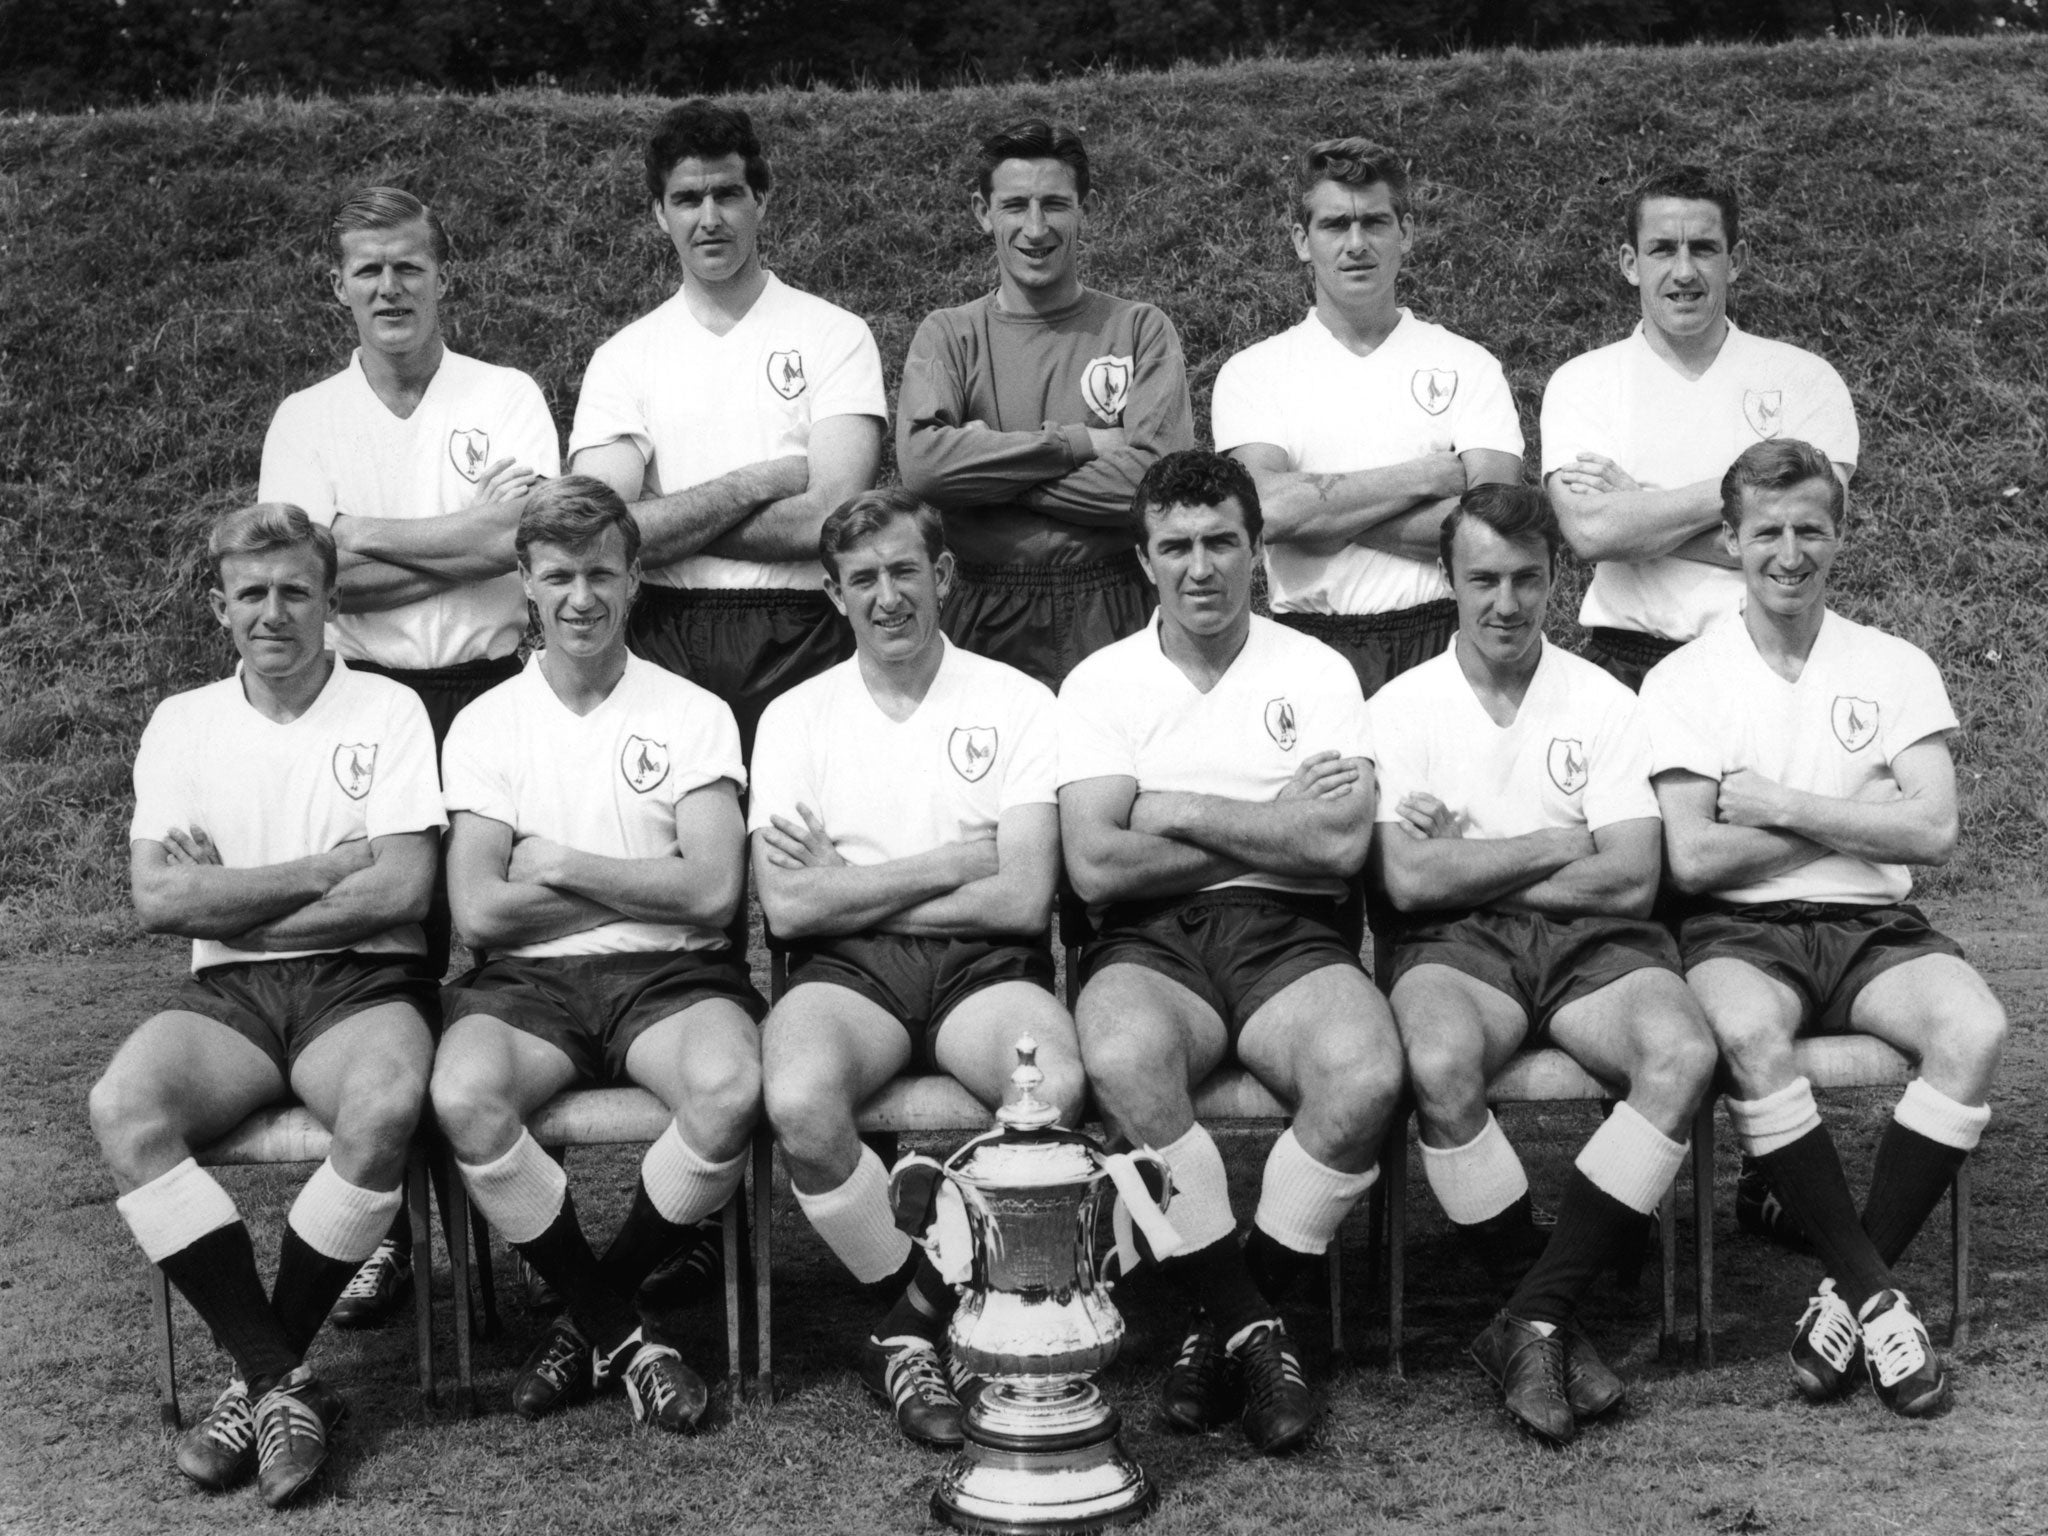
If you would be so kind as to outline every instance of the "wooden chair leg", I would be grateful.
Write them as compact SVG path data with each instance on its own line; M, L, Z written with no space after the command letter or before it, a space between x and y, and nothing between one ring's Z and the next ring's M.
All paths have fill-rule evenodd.
M765 1403L773 1403L774 1389L771 1349L771 1240L774 1145L771 1131L763 1124L755 1133L752 1151L751 1241L755 1274L756 1350L755 1394Z
M1967 1345L1970 1328L1971 1191L1969 1162L1965 1161L1958 1168L1951 1183L1952 1281L1952 1314L1948 1342L1952 1349Z
M742 1263L741 1213L745 1198L743 1189L737 1189L721 1211L727 1354L727 1385L730 1396L736 1401L740 1393L743 1371L741 1267Z
M154 1263L147 1266L153 1330L156 1337L158 1372L158 1404L160 1419L164 1427L175 1431L182 1427L177 1393L175 1367L175 1347L170 1314L170 1283L164 1271Z
M1387 1184L1388 1351L1388 1372L1398 1379L1404 1375L1402 1355L1405 1264L1407 1159L1406 1118L1404 1114L1399 1120L1390 1139L1382 1182Z
M480 1313L479 1337L496 1338L501 1330L490 1227L484 1214L471 1203L468 1207L470 1242L473 1253Z
M1675 1176L1673 1183L1666 1191L1660 1203L1659 1217L1662 1283L1662 1304L1660 1318L1659 1359L1670 1358L1678 1349L1676 1316L1677 1226L1678 1202Z
M473 1326L471 1276L471 1247L468 1236L471 1227L467 1189L453 1168L445 1185L444 1212L451 1272L453 1308L452 1318L457 1372L456 1410L465 1417L475 1415L473 1375Z
M1694 1207L1696 1308L1695 1329L1695 1353L1698 1363L1709 1368L1715 1363L1714 1334L1714 1149L1716 1096L1710 1092L1695 1113L1692 1134L1692 1170Z
M1342 1230L1332 1237L1326 1253L1329 1285L1330 1343L1332 1369L1336 1368L1346 1359L1343 1299Z
M424 1403L431 1408L437 1403L432 1341L432 1309L433 1254L429 1202L429 1155L424 1146L417 1144L409 1151L406 1178L406 1201L413 1244L414 1302L420 1387Z

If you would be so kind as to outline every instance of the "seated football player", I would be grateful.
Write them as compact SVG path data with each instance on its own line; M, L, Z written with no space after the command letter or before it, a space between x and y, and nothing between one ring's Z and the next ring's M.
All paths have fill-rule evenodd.
M324 629L338 611L337 556L332 536L294 506L262 503L224 515L209 535L213 611L241 657L235 676L163 700L146 728L136 758L130 880L143 927L193 938L191 978L123 1044L90 1095L91 1122L120 1191L117 1207L143 1249L194 1306L236 1371L208 1413L177 1438L176 1465L198 1485L219 1491L256 1476L261 1497L275 1508L295 1497L320 1469L344 1400L313 1374L305 1354L337 1297L391 1225L431 1063L434 986L421 925L433 888L441 807L432 733L418 697L397 682L352 670L325 647ZM258 1279L250 1235L229 1195L192 1157L260 1107L295 1097L333 1134L329 1153L291 1205L271 1294Z
M450 831L449 884L457 932L489 958L445 990L446 1027L431 1084L435 1110L473 1200L567 1307L526 1362L513 1388L514 1411L534 1418L593 1390L623 1383L635 1420L678 1432L693 1427L707 1403L705 1384L635 1308L635 1288L738 1188L759 1103L758 1022L766 1008L723 932L743 892L742 758L731 710L703 689L627 652L624 625L640 580L638 528L617 493L592 477L564 476L532 491L516 537L520 571L545 643L521 671L458 714L442 751ZM585 1239L562 1167L537 1144L524 1122L551 1097L571 1087L623 1081L649 1089L675 1116L644 1156L630 1207L600 1258Z
M1247 469L1222 455L1186 450L1165 456L1144 475L1133 501L1133 538L1159 607L1147 627L1081 661L1060 691L1060 816L1066 865L1078 894L1097 912L1097 935L1084 951L1077 1020L1089 1082L1112 1129L1164 1156L1174 1181L1171 1221L1185 1246L1161 1263L1197 1308L1161 1396L1166 1419L1183 1430L1212 1429L1240 1411L1247 1441L1269 1454L1300 1445L1319 1412L1279 1313L1289 1287L1328 1247L1342 1219L1377 1178L1376 1151L1403 1085L1399 1045L1389 1010L1359 964L1360 925L1348 887L1365 860L1373 819L1372 743L1358 676L1338 651L1250 611L1251 582L1261 556L1260 497ZM1234 1060L1290 1107L1295 1119L1271 1149L1250 1233L1241 1242L1218 1146L1193 1116L1192 1089Z
M765 1103L800 1207L824 1241L885 1310L861 1349L860 1377L914 1441L943 1446L961 1444L963 1412L938 1350L957 1298L928 1254L895 1224L888 1173L855 1128L860 1105L905 1070L949 1073L990 1107L1004 1102L1020 1034L1037 1040L1046 1096L1069 1127L1080 1123L1084 1086L1072 1021L1054 997L1048 926L1059 853L1055 785L1057 742L1051 691L1021 671L953 645L938 624L954 568L937 511L894 487L859 494L828 515L819 536L825 591L851 627L856 655L773 700L758 731L750 812L754 876L768 928L791 947L788 988L764 1026Z
M1513 1291L1471 1350L1517 1422L1555 1444L1621 1401L1625 1388L1574 1323L1577 1302L1602 1270L1640 1247L1683 1158L1685 1128L1711 1078L1715 1053L1704 1018L1683 980L1670 932L1648 918L1661 873L1661 829L1649 775L1649 742L1628 689L1595 666L1546 642L1543 629L1562 534L1540 491L1498 483L1469 490L1442 526L1440 560L1458 606L1458 631L1448 650L1388 684L1371 702L1380 823L1373 862L1392 909L1390 993L1417 1105L1424 1170L1434 1194L1484 1267ZM1627 1094L1579 1153L1546 1242L1534 1228L1525 1169L1487 1106L1486 1086L1519 1048L1549 1043Z
M1938 670L1913 644L1846 619L1827 608L1828 577L1845 537L1843 488L1824 451L1797 440L1768 440L1743 451L1722 481L1724 537L1743 570L1743 612L1680 649L1651 672L1642 690L1673 883L1692 901L1678 934L1688 981L1704 1007L1735 1085L1729 1108L1739 1136L1828 1269L1796 1329L1790 1360L1797 1387L1817 1403L1853 1388L1859 1359L1884 1406L1907 1417L1938 1413L1950 1396L1945 1367L1892 1272L1989 1121L1987 1098L2007 1034L2005 1011L1956 946L1909 903L1910 865L1945 862L1958 840L1955 777L1946 735L1958 725ZM1794 1051L1801 1034L1869 1033L1919 1063L1881 1139L1861 1217Z

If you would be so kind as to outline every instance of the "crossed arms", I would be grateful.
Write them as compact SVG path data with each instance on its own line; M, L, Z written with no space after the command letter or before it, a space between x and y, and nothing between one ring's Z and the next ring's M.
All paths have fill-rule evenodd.
M1378 877L1395 909L1406 912L1492 908L1567 917L1601 915L1642 918L1651 910L1661 870L1660 824L1654 816L1625 820L1590 830L1583 826L1550 828L1509 838L1465 839L1458 817L1431 793L1417 792L1404 797L1396 807L1400 820L1384 823L1373 854Z
M499 948L541 942L624 920L723 928L732 918L740 900L744 832L734 783L721 779L690 792L675 807L676 847L662 854L635 858L588 853L538 836L518 837L507 823L468 810L454 812L448 857L450 902L457 931L472 948Z
M1745 768L1717 780L1682 769L1665 770L1653 779L1663 817L1673 884L1690 895L1748 886L1836 853L1882 863L1941 864L1951 855L1959 834L1953 762L1944 736L1934 733L1912 744L1891 760L1892 779L1877 781L1853 798L1833 797L1791 788Z
M931 937L980 937L1000 934L1037 935L1048 925L1059 854L1058 814L1051 804L1027 804L1002 812L992 836L964 836L916 854L872 864L850 865L839 854L828 829L809 805L800 805L798 819L779 816L753 834L753 871L767 924L781 939L798 940L873 931Z
M1740 564L1727 550L1721 538L1722 505L1718 478L1666 489L1645 489L1612 458L1581 452L1571 465L1552 471L1545 479L1546 494L1574 551L1583 560L1644 560L1667 555L1699 563L1734 569ZM1852 468L1839 463L1833 467L1846 488Z
M201 828L172 829L163 840L137 839L131 845L131 891L145 931L216 941L235 949L255 953L344 947L426 916L434 882L437 838L427 830L354 840L303 858L255 867L226 867L211 837Z
M1338 473L1311 473L1291 470L1287 453L1276 445L1254 442L1232 449L1230 454L1249 470L1259 491L1268 539L1327 554L1354 543L1392 554L1432 561L1438 556L1438 527L1466 489L1483 483L1515 483L1521 476L1518 456L1491 449L1431 452L1393 465Z
M883 424L879 417L842 413L816 420L809 431L808 452L759 461L673 493L642 499L647 461L634 441L619 438L577 451L571 469L605 481L630 505L643 535L641 558L648 567L666 565L697 553L763 562L817 559L819 530L826 516L844 500L872 486L879 474Z
M1254 871L1276 876L1347 879L1362 867L1371 835L1374 809L1373 777L1369 762L1328 751L1308 756L1273 801L1259 802L1181 791L1141 791L1134 777L1118 775L1089 778L1060 789L1060 826L1068 871L1076 892L1089 904L1183 895Z

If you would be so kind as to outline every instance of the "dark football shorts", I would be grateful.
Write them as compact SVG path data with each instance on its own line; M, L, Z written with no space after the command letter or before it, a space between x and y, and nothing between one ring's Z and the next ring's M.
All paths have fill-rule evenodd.
M258 1046L285 1077L308 1046L331 1029L362 1012L394 1002L411 1006L430 1032L438 1016L438 983L420 956L368 954L350 950L288 959L230 963L213 966L186 978L168 1006L218 1020Z
M483 693L519 674L523 666L516 654L432 669L397 669L350 658L349 668L392 678L413 691L426 710L438 754L455 716ZM427 963L437 983L448 971L453 935L445 862L437 861L434 889L423 925L428 948Z
M768 704L788 689L854 654L854 643L849 625L822 592L780 589L686 589L643 583L628 624L628 646L637 655L712 692L731 706L739 729L743 754L750 757L759 721Z
M1115 904L1103 911L1096 939L1084 948L1081 959L1083 985L1110 965L1136 964L1180 983L1208 1004L1223 1020L1233 1046L1248 1021L1271 999L1298 979L1331 965L1345 966L1363 974L1355 938L1347 941L1344 905L1332 899L1233 886L1163 902Z
M638 1037L657 1023L702 1002L727 998L758 1024L768 1008L730 949L492 959L448 985L443 1004L448 1026L469 1015L486 1015L556 1046L572 1061L580 1082L605 1083L623 1080L627 1054Z
M1642 632L1606 627L1593 627L1585 656L1633 691L1638 693L1648 672L1680 646L1681 642Z
M1640 969L1657 969L1681 976L1678 950L1669 930L1656 922L1601 916L1560 919L1541 914L1476 910L1409 923L1394 935L1389 990L1408 972L1422 965L1442 965L1483 983L1515 1000L1529 1021L1529 1045L1542 1044L1557 1011Z
M1850 1032L1849 1014L1856 998L1869 983L1893 967L1931 954L1964 958L1961 947L1931 926L1918 908L1909 904L1869 906L1789 901L1741 907L1698 909L1684 918L1677 933L1680 951L1687 971L1711 959L1734 959L1746 962L1790 987L1800 998L1805 1018L1804 1033L1827 1034Z
M984 565L961 562L940 614L946 635L963 648L1011 665L1056 690L1073 667L1094 652L1145 627L1156 604L1156 593L1134 552L1076 565Z
M1351 663L1367 700L1394 677L1443 653L1457 632L1456 602L1444 598L1392 612L1362 615L1327 614L1306 612L1276 612L1271 616L1280 623L1333 647Z
M847 989L875 1004L902 1023L912 1042L912 1067L930 1072L940 1071L934 1051L939 1032L950 1012L974 994L1000 983L1024 981L1051 993L1056 972L1046 938L977 940L888 934L869 934L841 937L791 948L788 991L809 984L829 984Z

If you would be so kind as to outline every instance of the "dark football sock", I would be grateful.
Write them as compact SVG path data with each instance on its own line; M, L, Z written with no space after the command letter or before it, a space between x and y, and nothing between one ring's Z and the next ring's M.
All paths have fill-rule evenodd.
M404 1259L409 1259L413 1250L413 1243L410 1212L407 1204L402 1203L384 1240L390 1242L399 1256Z
M1299 1283L1301 1278L1317 1261L1318 1256L1304 1253L1289 1247L1254 1224L1243 1246L1245 1265L1252 1280L1273 1310L1281 1307Z
M279 1266L270 1302L293 1353L302 1358L336 1301L359 1268L361 1263L331 1259L313 1248L288 1224L281 1243Z
M253 1247L246 1225L238 1221L216 1229L162 1260L160 1267L205 1322L217 1343L234 1361L238 1373L248 1385L252 1400L275 1385L277 1380L301 1362L262 1287L254 1261Z
M1176 1255L1162 1262L1161 1268L1216 1324L1219 1338L1226 1342L1248 1325L1276 1316L1276 1309L1255 1284L1235 1232L1201 1248Z
M877 1337L893 1337L911 1333L937 1342L957 1307L958 1297L953 1287L945 1282L921 1246L913 1254L910 1278L876 1328Z
M645 1277L660 1263L695 1237L696 1228L668 1221L655 1209L643 1179L636 1184L635 1193L627 1214L598 1263L609 1287L620 1296L630 1297Z
M1508 1207L1478 1223L1452 1223L1459 1240L1504 1295L1516 1286L1544 1252L1549 1234L1535 1225L1532 1199L1526 1192Z
M1794 1141L1757 1159L1779 1198L1803 1226L1836 1284L1836 1291L1854 1312L1871 1296L1893 1284L1889 1270L1861 1224L1834 1145L1825 1125L1818 1125Z
M1968 1155L1965 1150L1937 1142L1892 1120L1886 1127L1876 1154L1869 1191L1861 1217L1862 1225L1880 1259L1889 1267L1899 1261L1939 1201Z
M1640 1245L1651 1218L1605 1192L1575 1167L1569 1178L1555 1225L1539 1257L1507 1301L1507 1312L1520 1319L1562 1325L1570 1320L1580 1298L1626 1243Z
M612 1287L580 1228L571 1197L565 1193L562 1208L548 1227L536 1238L513 1246L561 1297L572 1320L600 1355L610 1353L639 1323L630 1299Z

